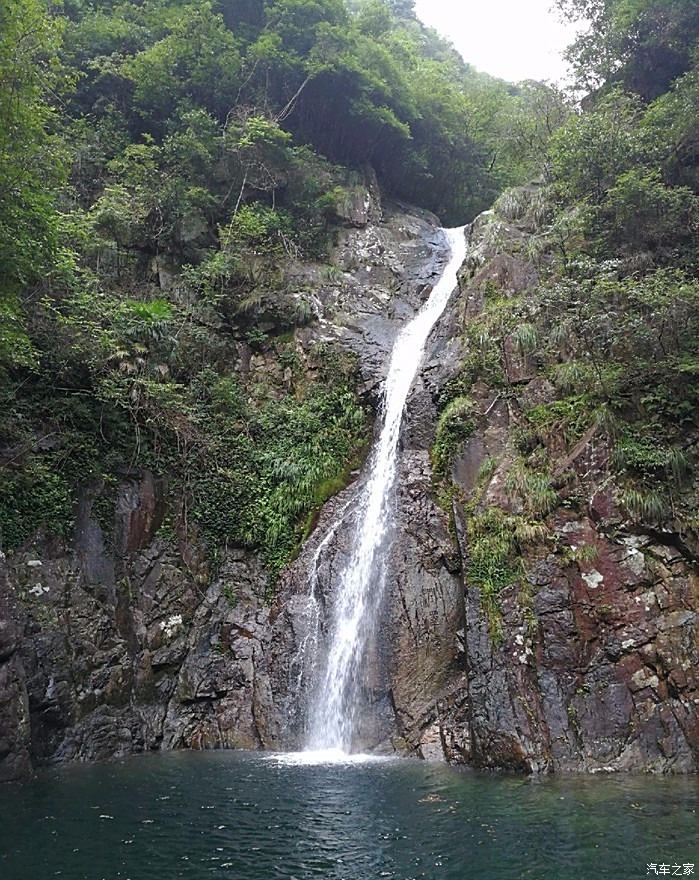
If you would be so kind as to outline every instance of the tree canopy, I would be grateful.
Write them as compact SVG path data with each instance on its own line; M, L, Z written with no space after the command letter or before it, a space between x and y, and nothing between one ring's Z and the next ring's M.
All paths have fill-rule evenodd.
M505 186L549 173L548 140L571 112L558 91L540 83L508 84L476 72L440 37L417 20L411 0L51 0L7 0L0 10L0 439L2 549L22 543L40 521L55 533L67 530L79 485L102 485L104 496L127 464L163 472L212 545L229 540L260 548L273 569L292 554L309 515L339 482L361 449L364 414L353 387L353 368L326 352L312 368L319 381L299 387L292 401L259 399L230 372L231 349L276 350L285 369L299 369L285 338L313 317L312 303L285 270L297 261L327 262L343 208L374 173L384 194L436 212L447 225L467 222L488 206Z

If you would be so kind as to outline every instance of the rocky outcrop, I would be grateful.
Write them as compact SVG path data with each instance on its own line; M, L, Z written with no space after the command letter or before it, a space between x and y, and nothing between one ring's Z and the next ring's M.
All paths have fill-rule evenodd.
M396 719L396 748L412 753L420 750L425 741L426 716L433 714L434 695L442 692L462 671L464 660L463 649L464 595L459 562L448 528L448 519L432 498L431 485L432 477L428 454L423 451L411 450L404 455L397 496L398 533L391 556L388 601L392 616L388 627L390 651L389 658L391 697ZM423 756L432 756L423 750Z
M163 477L142 471L124 474L110 510L99 485L84 486L71 540L65 543L42 533L9 558L0 557L0 781L23 778L34 765L52 761L101 759L137 751L165 748L270 748L289 741L285 696L294 703L286 677L288 660L296 649L300 619L293 623L254 552L232 549L222 553L214 566L182 510L167 510ZM402 322L419 307L439 273L446 249L435 217L400 205L382 206L375 185L353 190L342 208L334 269L300 263L289 267L289 278L312 299L316 320L296 333L301 352L322 341L356 353L367 400L376 400L388 354ZM276 361L242 344L230 355L251 387L263 375L284 393L285 380Z
M554 515L556 534L561 540L561 553L525 559L528 590L514 587L501 596L502 637L493 640L476 585L466 585L465 665L468 673L435 704L440 758L483 767L531 772L605 772L614 771L695 772L699 755L699 700L697 690L698 637L697 588L699 582L694 567L673 543L659 543L657 538L616 531L607 535L591 518L573 518L562 511ZM594 546L598 554L594 564L565 563L565 548Z
M161 500L150 473L125 480L119 490L115 515L117 546L108 548L91 510L92 499L86 494L79 512L72 550L40 539L2 564L2 602L15 605L3 620L3 742L2 770L6 779L24 775L29 760L94 760L146 749L178 747L265 746L273 737L257 718L269 695L260 645L265 636L268 612L264 603L268 581L258 562L246 553L229 554L214 577L203 557L197 558L192 545L180 541L180 551L152 532L152 512Z
M452 461L453 508L444 510L437 502L429 456L444 388L459 375L469 354L464 331L478 319L490 290L525 296L537 284L539 268L527 257L530 228L489 213L475 222L460 288L435 331L407 408L401 443L391 550L386 559L386 588L368 658L360 727L363 747L488 768L523 772L696 771L699 763L699 601L698 548L687 533L630 523L619 509L609 466L609 442L594 426L571 447L554 440L551 451L559 500L545 518L546 538L522 548L519 578L498 595L498 627L494 627L477 581L469 575L468 517L485 505L516 515L519 507L507 489L520 413L553 399L554 388L532 360L511 344L503 349L505 389L494 390L483 378L472 385L475 430ZM0 558L0 781L25 777L33 764L58 760L90 760L158 748L296 748L303 742L315 659L322 648L332 594L353 537L356 482L327 502L303 551L273 589L256 554L231 548L212 566L196 533L177 512L165 509L163 480L148 472L126 473L118 489L111 528L105 530L98 485L85 487L69 544L41 535L9 559ZM314 320L295 334L301 351L320 341L355 352L366 398L376 403L396 332L423 302L444 264L444 246L435 218L397 204L382 207L371 185L339 207L335 268L295 264L288 271L313 304ZM281 368L242 343L232 355L245 381ZM287 381L281 371L273 376L282 395Z
M0 782L24 778L31 770L30 730L28 697L24 672L18 652L20 636L8 598L0 594Z
M356 712L356 746L386 752L413 753L419 746L425 711L460 663L454 656L464 616L463 590L457 554L449 533L449 518L434 502L429 454L437 411L435 400L441 381L448 376L452 334L448 321L440 324L430 343L430 358L412 393L401 444L393 503L393 525L376 576L376 590L383 592L373 631L369 635L361 703ZM276 703L287 720L283 746L296 749L305 742L309 709L325 652L336 588L354 542L357 524L354 502L360 488L359 482L327 505L311 539L283 579L276 604L270 661ZM404 253L413 253L428 271L420 285L402 283L401 294L391 310L357 317L364 331L358 335L354 322L343 328L345 343L355 348L371 371L365 388L373 394L383 376L396 332L426 297L429 282L440 274L445 259L440 236L424 237L414 219L400 225L406 244ZM387 277L375 278L363 275L364 286L380 296L387 286ZM406 276L404 256L392 271L398 278ZM365 249L377 246L373 234L365 240Z
M594 423L571 448L559 437L550 437L548 453L559 500L541 524L546 538L521 547L521 577L498 596L499 622L494 631L477 582L468 578L469 542L465 524L474 511L491 507L520 514L519 502L507 489L521 413L555 398L552 384L512 349L503 354L506 387L496 392L481 382L472 388L477 416L475 431L453 462L455 528L464 575L465 613L462 641L452 654L452 665L459 660L464 671L451 677L423 717L420 751L424 756L482 767L527 772L589 772L640 771L664 773L696 772L699 766L699 572L694 544L686 530L629 521L618 505L608 439ZM463 272L461 297L452 307L463 326L478 320L490 284L503 296L525 295L537 282L537 270L526 257L527 227L488 213L473 226L471 256ZM464 349L452 364L469 354Z
M425 450L405 448L402 452L395 496L395 518L390 551L384 559L386 581L383 598L365 660L365 686L356 724L358 745L367 750L411 754L419 749L426 714L432 712L433 699L462 667L464 603L457 555L449 533L448 519L432 498L430 460ZM298 748L304 744L308 726L308 709L326 646L327 626L339 576L348 558L356 527L352 503L357 487L352 487L328 505L311 540L283 580L273 616L269 661L276 706L287 723L280 743L286 748Z

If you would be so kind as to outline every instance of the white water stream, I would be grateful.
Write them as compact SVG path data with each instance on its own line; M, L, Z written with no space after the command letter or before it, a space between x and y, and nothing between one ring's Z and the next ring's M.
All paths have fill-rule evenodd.
M368 477L357 500L356 530L351 553L335 591L335 600L326 668L317 687L314 704L311 708L308 750L341 755L352 750L362 664L378 611L385 580L385 568L382 555L391 520L390 499L396 475L399 439L405 404L421 363L427 339L457 286L457 274L467 254L464 227L445 231L451 253L443 273L420 312L400 333L394 345L384 391L383 426L370 461Z

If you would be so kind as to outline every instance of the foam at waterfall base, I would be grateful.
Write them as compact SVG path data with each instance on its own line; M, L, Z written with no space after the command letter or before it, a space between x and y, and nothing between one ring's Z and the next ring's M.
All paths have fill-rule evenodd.
M374 763L381 763L396 760L395 756L391 756L362 753L348 753L338 749L322 749L283 753L276 753L266 756L266 759L282 765L297 766L344 765L354 765Z

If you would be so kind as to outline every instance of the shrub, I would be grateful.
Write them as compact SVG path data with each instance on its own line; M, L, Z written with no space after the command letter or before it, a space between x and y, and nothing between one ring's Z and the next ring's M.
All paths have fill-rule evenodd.
M686 481L692 470L689 460L685 452L677 446L669 447L657 437L626 433L616 443L612 457L613 467L641 481L655 481L664 477L680 486Z
M0 481L0 550L7 552L14 550L30 539L41 524L52 534L66 536L71 528L74 499L73 489L64 476L53 469L50 462L33 456L20 471L4 467Z
M634 488L630 488L623 491L621 497L621 502L623 506L634 520L652 524L658 525L672 516L672 507L667 497L659 491L653 490L642 491Z
M592 217L593 227L589 230L591 235L599 235L601 223L604 234L605 246L612 249L621 247L630 251L647 249L652 250L677 245L692 239L699 227L699 199L686 187L669 187L663 181L659 171L634 168L620 175L608 191L597 216Z
M447 479L454 457L461 447L472 434L474 430L474 424L473 420L474 406L473 402L469 397L461 396L450 401L441 414L438 420L435 441L433 445L431 455L434 474L440 480Z
M533 516L540 517L548 515L555 507L558 501L557 494L551 485L549 477L543 472L531 470L521 458L514 464L507 477L506 486L508 490L518 495L526 511Z

